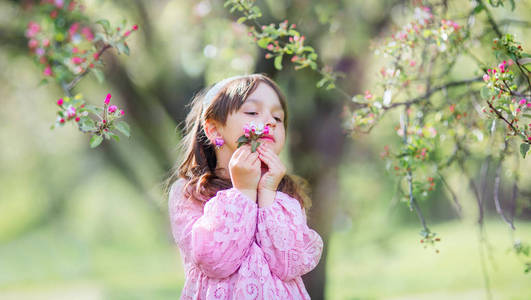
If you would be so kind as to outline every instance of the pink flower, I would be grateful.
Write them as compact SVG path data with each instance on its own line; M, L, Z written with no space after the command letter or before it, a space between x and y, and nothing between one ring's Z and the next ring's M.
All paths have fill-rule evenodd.
M76 111L75 107L74 107L70 105L69 105L66 111L68 119L69 119L75 116L76 115Z
M51 44L50 43L49 39L44 39L42 43L43 45L43 47L47 47Z
M484 74L483 77L483 79L485 82L490 80L490 76L486 74Z
M506 62L505 61L501 63L498 65L498 69L499 68L501 73L504 73L505 71L505 64Z
M44 75L47 76L52 76L52 70L50 66L46 66L46 67L43 72ZM62 99L61 100L62 102Z
M527 104L527 108L531 108L531 102L528 102Z
M73 47L72 52L73 54L77 54L79 51L77 47Z
M69 29L69 34L71 38L77 31L79 27L79 23L76 22L72 24Z
M365 92L365 98L367 99L371 99L373 96L367 89Z
M138 30L138 25L134 24L136 25L133 25L132 30L134 31Z
M270 51L274 49L274 48L273 44L268 44L267 47L268 51L269 49Z
M59 122L61 123L65 123L65 122L64 118L60 118Z
M82 63L82 59L79 57L72 57L71 61L73 62L71 63L78 65Z
M54 3L57 8L62 8L64 4L64 0L55 0Z
M528 139L529 142L531 142L531 136L529 136Z
M80 121L80 117L78 115L75 119L76 122L79 122Z
M109 93L108 93L104 101L105 104L109 104L111 98L111 94Z
M82 35L86 36L85 37L88 41L92 41L94 39L94 35L89 27L83 27L81 31Z
M412 67L414 67L416 65L416 61L412 60L414 61L411 61L409 65Z
M120 112L121 115L123 116L125 114L123 109L121 109Z
M130 35L130 31L128 30L122 35L125 37L129 36Z
M31 22L28 23L28 28L25 33L26 37L31 38L35 36L40 30L40 28L39 24L36 23L31 21Z
M109 113L113 113L117 110L117 106L115 105L110 105L108 109Z
M521 110L520 108L516 108L516 112L518 113L522 111Z
M527 103L526 99L522 99L519 101L519 105L526 105Z
M40 57L44 55L45 54L45 50L42 48L37 48L35 51L36 55Z
M263 134L268 135L269 133L270 128L269 125L267 125L264 127Z
M34 39L30 39L28 43L28 47L31 48L36 48L38 45L38 41Z
M58 100L57 103L58 106L62 106L64 102L62 98Z

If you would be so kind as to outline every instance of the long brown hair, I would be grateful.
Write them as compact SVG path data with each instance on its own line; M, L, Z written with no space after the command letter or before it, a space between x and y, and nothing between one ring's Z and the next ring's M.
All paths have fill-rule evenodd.
M216 170L217 160L214 147L206 136L203 126L207 120L211 119L225 125L228 115L239 110L248 97L256 88L261 81L274 89L277 94L284 112L284 127L287 135L288 113L286 99L277 84L264 74L258 73L239 77L230 81L213 96L212 100L205 104L203 99L212 86L203 89L194 96L190 104L191 109L185 120L185 134L178 146L179 152L184 154L182 161L172 168L170 176L165 180L164 189L164 194L167 199L172 184L180 178L186 179L187 183L184 187L186 197L191 197L196 200L206 202L219 191L233 187L230 179L218 177ZM278 190L285 193L298 200L303 208L307 209L312 205L308 193L309 189L307 181L300 177L292 174L286 174L279 183Z

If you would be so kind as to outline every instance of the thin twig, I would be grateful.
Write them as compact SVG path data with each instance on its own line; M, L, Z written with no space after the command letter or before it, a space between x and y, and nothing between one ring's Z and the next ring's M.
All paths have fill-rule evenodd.
M383 108L386 109L390 109L399 106L404 105L408 106L414 104L415 104L429 97L436 92L447 88L456 87L464 85L475 82L479 82L483 80L482 77L475 77L477 78L473 78L465 80L450 82L446 84L438 86L426 91L424 95L414 98L408 101L402 102L395 102L388 106L384 106Z
M494 200L496 208L497 213L500 215L504 222L508 224L511 228L513 230L515 230L514 224L513 224L512 220L508 220L505 215L501 206L499 199L499 190L501 179L501 173L503 162L505 158L505 152L507 148L508 144L508 140L506 138L504 141L504 147L501 151L500 157L497 168L495 177L494 188Z
M90 68L86 68L83 72L76 76L70 83L67 84L62 88L66 91L64 92L73 90L72 89L77 83L80 79L88 73L89 69ZM112 47L110 46L112 45L106 44L100 50L97 54L98 60L104 52L108 49Z

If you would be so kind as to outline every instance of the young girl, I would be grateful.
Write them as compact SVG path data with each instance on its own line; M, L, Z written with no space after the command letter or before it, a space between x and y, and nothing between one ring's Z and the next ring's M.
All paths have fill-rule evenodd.
M227 78L195 96L185 127L186 133L181 145L185 157L177 170L168 180L167 186L171 187L168 195L171 226L174 239L179 247L185 271L185 282L180 299L310 299L300 276L309 272L316 266L321 256L323 243L319 234L307 226L305 209L309 207L309 200L304 190L306 181L292 175L286 175L286 169L278 156L284 145L287 126L287 109L285 97L275 83L262 73ZM268 125L270 129L268 134L259 139L260 145L254 153L248 144L238 147L238 139L244 132L243 127L250 122Z

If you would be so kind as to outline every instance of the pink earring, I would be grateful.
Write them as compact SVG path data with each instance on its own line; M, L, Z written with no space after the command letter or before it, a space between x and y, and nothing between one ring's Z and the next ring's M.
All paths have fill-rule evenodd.
M215 138L215 144L217 149L219 149L225 142L223 138Z

